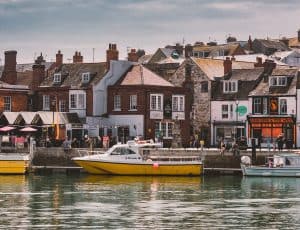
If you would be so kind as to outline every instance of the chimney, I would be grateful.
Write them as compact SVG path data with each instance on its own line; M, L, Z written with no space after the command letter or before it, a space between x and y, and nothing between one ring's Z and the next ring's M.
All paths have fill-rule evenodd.
M252 44L252 40L250 34L249 37L248 42L249 50L252 50L253 49Z
M263 63L265 75L271 74L274 68L276 68L276 63L272 60L270 60L266 59L264 63Z
M32 78L32 82L30 86L30 89L33 90L37 90L37 89L43 80L44 80L45 76L45 65L43 64L34 64L32 67L33 71Z
M131 49L130 53L128 53L128 61L134 62L138 62L139 56L138 58L138 53L137 55L136 49Z
M254 67L263 67L264 66L262 62L262 57L256 57L256 63L254 63Z
M224 69L224 75L227 75L231 73L232 71L232 62L229 57L226 57L226 61L225 59L223 63Z
M60 50L58 50L58 53L56 55L56 61L55 66L57 67L63 64L63 53L62 55Z
M73 63L82 63L83 61L83 57L80 52L78 52L76 51L73 57Z
M118 60L118 56L119 52L118 52L116 44L111 44L110 42L109 47L109 48L106 52L106 66L109 71L110 65L110 61L113 60Z
M300 28L298 31L298 42L300 42Z
M6 51L5 54L5 59L4 68L1 79L2 81L7 83L10 84L15 84L17 80L16 64L16 59L17 51L11 50L13 51Z

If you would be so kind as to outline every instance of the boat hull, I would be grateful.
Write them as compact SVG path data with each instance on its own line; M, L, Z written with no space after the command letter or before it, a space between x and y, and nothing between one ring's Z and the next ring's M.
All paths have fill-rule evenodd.
M242 171L244 176L251 176L270 177L300 177L300 167L276 167L272 168L260 166L247 166L243 164L241 166Z
M27 170L27 166L28 162L27 161L17 160L0 160L0 174L25 174Z
M181 164L177 163L164 163L166 162L161 163L157 162L147 163L148 162L142 163L121 163L98 161L80 160L76 159L78 160L74 160L77 164L84 168L87 172L92 174L121 175L141 175L145 176L150 175L165 175L176 176L174 175L181 176L200 176L203 172L203 167L202 163L185 163Z

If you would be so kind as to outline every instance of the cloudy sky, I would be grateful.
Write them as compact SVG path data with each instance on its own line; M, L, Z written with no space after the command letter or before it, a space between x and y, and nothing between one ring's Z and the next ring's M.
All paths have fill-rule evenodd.
M223 44L228 35L234 36L241 40L247 40L249 35L259 38L279 38L280 36L295 37L300 26L300 0L294 0L153 0L0 0L0 64L3 64L3 54L5 50L18 50L18 55L17 59L18 63L25 63L32 62L35 56L41 52L48 61L54 61L56 50L60 49L64 55L64 62L69 62L76 50L81 51L84 57L84 61L91 62L93 58L93 47L95 51L95 61L105 61L105 52L109 43L116 43L120 52L120 59L125 58L127 47L145 49L146 53L152 53L159 47L178 42L193 43L197 41L216 41Z

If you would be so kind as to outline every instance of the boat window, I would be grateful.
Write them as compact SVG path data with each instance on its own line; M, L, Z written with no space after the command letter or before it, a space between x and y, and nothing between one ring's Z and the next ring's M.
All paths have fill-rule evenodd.
M117 148L110 154L113 155L126 155L135 154L135 152L133 150L125 148Z

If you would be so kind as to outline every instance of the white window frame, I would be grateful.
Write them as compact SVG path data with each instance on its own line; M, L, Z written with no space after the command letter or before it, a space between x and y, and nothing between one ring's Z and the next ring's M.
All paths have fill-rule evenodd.
M82 82L84 83L88 83L90 80L90 72L84 72L86 73L82 73Z
M121 96L119 95L114 95L114 111L121 111Z
M223 81L223 92L226 93L234 93L238 91L238 82L236 81Z
M67 110L66 101L64 100L59 100L59 111L62 112L67 112Z
M172 111L175 112L184 112L185 108L185 96L183 95L172 95Z
M136 111L137 109L137 95L130 95L130 109L129 107L130 111Z
M162 134L162 138L165 139L173 139L173 122L155 122L155 133L161 132L160 133Z
M43 95L43 110L46 111L50 111L50 95Z
M269 79L269 85L272 86L286 86L287 84L287 77L285 76L271 76Z
M86 94L82 92L72 92L71 94L70 92L69 101L70 101L69 106L70 109L77 109L82 110L86 109Z
M11 110L11 96L4 96L4 104L3 108L5 112L10 112Z
M279 99L279 114L287 114L287 99L286 99L282 98L284 99Z
M253 114L262 114L262 107L261 109L262 98L253 98ZM257 111L256 107L259 107L259 111Z
M153 111L163 111L163 94L150 94L150 110Z
M55 73L53 78L53 82L56 83L60 83L61 81L61 73Z
M227 104L222 104L221 107L221 111L222 119L228 119L229 117L229 105ZM225 109L226 108L228 109Z

